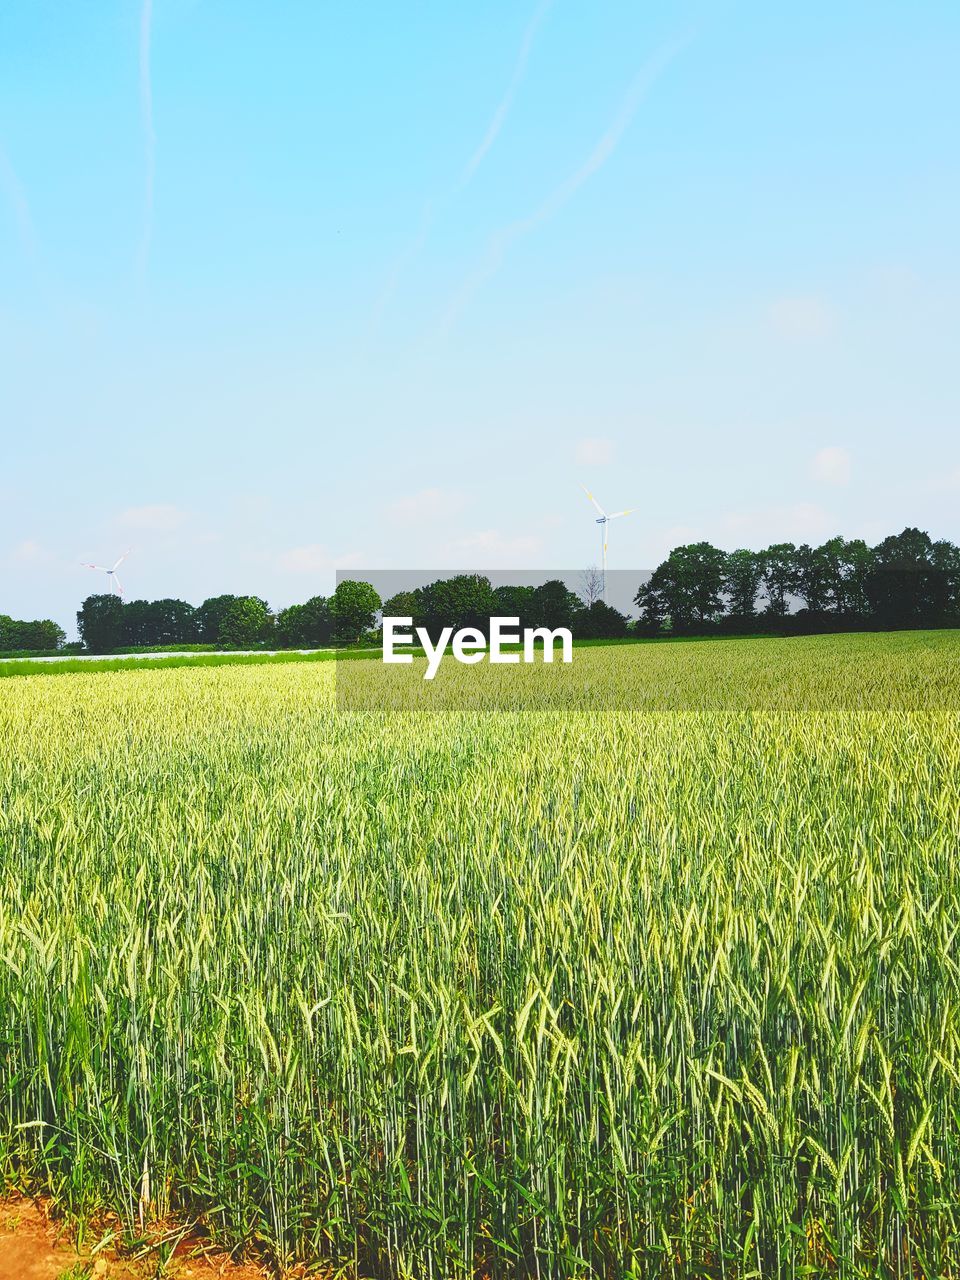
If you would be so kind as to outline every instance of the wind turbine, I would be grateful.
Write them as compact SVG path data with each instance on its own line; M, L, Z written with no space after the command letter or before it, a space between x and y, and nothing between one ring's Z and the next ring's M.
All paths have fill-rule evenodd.
M606 513L589 490L580 484L589 500L600 514L595 523L600 525L602 548L602 592L605 597L605 581L607 558L607 546L608 538L607 527L610 521L632 513L636 508L627 509L610 514Z
M85 562L81 562L82 566L95 570L107 573L111 592L115 591L117 595L122 597L123 593L123 589L119 579L115 573L121 563L125 560L130 553L130 548L110 567L102 566Z

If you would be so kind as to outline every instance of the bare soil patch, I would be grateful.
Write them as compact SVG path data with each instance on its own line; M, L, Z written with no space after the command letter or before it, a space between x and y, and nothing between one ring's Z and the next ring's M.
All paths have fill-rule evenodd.
M176 1280L267 1280L270 1273L256 1264L248 1262L239 1263L195 1237L185 1236L178 1240L176 1229L157 1227L152 1242L132 1258L123 1258L110 1246L97 1250L95 1240L79 1250L63 1222L52 1216L49 1204L15 1195L0 1198L0 1280L99 1280L149 1280L161 1276Z

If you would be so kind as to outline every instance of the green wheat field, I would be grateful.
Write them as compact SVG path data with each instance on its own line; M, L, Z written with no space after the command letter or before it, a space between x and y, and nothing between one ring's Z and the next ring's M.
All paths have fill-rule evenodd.
M960 633L920 633L592 648L575 658L581 694L568 699L560 672L538 667L551 696L486 711L449 697L444 705L344 707L335 662L24 677L0 681L0 1157L5 1185L47 1193L78 1219L112 1208L133 1236L154 1219L197 1220L218 1239L285 1266L304 1259L345 1277L957 1276L960 1258ZM477 679L479 668L443 673L448 693ZM375 689L384 668L368 662L345 665Z

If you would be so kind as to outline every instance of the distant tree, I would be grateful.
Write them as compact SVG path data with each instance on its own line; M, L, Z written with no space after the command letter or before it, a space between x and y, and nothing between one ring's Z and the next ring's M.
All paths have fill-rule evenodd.
M123 606L120 597L112 593L93 595L85 599L77 615L77 623L78 631L86 649L95 653L104 653L122 645L122 614Z
M413 619L413 625L418 625L423 622L424 614L423 593L421 589L399 591L382 603L381 612L383 617L409 617Z
M121 638L120 643L126 646L141 645L156 643L152 638L152 629L150 625L152 602L141 599L127 601L123 606L121 617Z
M273 619L266 601L254 596L235 597L221 615L219 629L219 643L240 647L248 647L266 638Z
M451 577L434 581L421 590L422 607L425 617L425 623L431 635L448 626L458 629L471 626L486 632L489 624L489 618L498 611L497 599L488 578L478 574L461 574Z
M577 618L583 609L583 603L575 593L569 590L565 583L559 579L552 579L535 588L533 605L534 625L552 628L562 627L573 628Z
M722 612L722 594L726 580L727 558L725 553L707 542L676 547L653 573L644 593L644 602L649 609L650 597L655 597L658 608L669 618L671 630L678 634L694 633L708 628L716 622Z
M657 636L664 632L666 623L666 613L663 599L651 575L650 579L640 585L634 598L634 603L638 606L639 616L634 628L638 635Z
M927 533L912 527L886 538L873 549L874 565L868 577L867 594L875 620L883 627L896 628L937 624L949 620L955 587L950 567L956 551L949 542L934 544Z
M238 597L229 594L205 599L196 612L196 621L199 638L202 642L215 644L221 642L221 628L222 620L227 610Z
M847 620L865 617L869 610L869 601L867 595L867 582L874 563L873 551L861 540L849 541L838 535L825 541L817 550L827 579L829 599L826 607L831 612Z
M823 614L833 607L834 568L830 556L824 546L815 548L802 543L795 551L795 568L793 590L808 611L814 614Z
M597 600L602 600L604 592L604 583L602 571L592 564L581 575L581 585L580 596L588 610Z
M621 637L627 635L628 623L626 616L607 604L602 600L595 600L592 604L579 612L575 624L575 633L578 638L608 639Z
M733 617L745 620L755 618L757 599L763 576L763 565L759 554L749 549L739 549L727 554L724 572L723 592L726 597L728 613Z
M940 575L941 580L938 590L942 598L943 606L943 619L954 625L960 622L960 548L945 539L933 542L931 558L932 566L935 574Z
M497 616L518 618L520 628L528 627L537 625L536 616L536 596L534 587L519 585L504 585L494 588L494 604L491 612Z
M0 650L26 650L33 651L58 649L64 644L66 637L62 628L56 623L49 619L25 621L16 620L6 615L0 615Z
M161 644L194 643L198 637L197 609L183 600L172 598L165 598L152 602L151 621L152 633L156 638L150 643Z
M304 604L294 604L279 611L275 617L274 634L277 645L281 648L294 648L303 646L302 636L304 629Z
M381 600L377 592L369 583L350 580L344 580L338 584L330 601L330 616L335 640L350 643L359 642L363 635L375 625L375 616L381 607Z
M766 600L766 613L773 617L782 617L787 614L789 607L787 597L797 590L798 580L797 549L793 543L781 543L772 545L760 553L763 569L762 581Z
M329 644L332 632L329 602L325 597L316 596L301 604L297 604L280 611L275 620L274 635L278 646L292 648L318 648Z

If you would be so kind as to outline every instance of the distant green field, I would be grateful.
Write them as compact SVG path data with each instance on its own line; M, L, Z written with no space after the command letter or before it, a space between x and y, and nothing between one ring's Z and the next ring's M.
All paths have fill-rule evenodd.
M0 685L0 1162L6 1182L47 1191L70 1213L115 1209L133 1235L142 1217L200 1219L221 1241L366 1277L947 1276L960 1272L960 632L593 647L574 662L580 689L571 703L559 668L539 669L556 702L486 711L458 706L472 672L450 667L435 709L346 711L337 705L338 664L300 657L159 661L120 677L81 665L87 679L13 679ZM385 668L373 661L350 668L377 685Z
M309 653L289 652L265 653L192 652L181 656L163 656L159 653L154 656L136 657L66 658L51 662L15 660L0 663L0 678L16 676L55 675L104 672L130 672L187 667L213 667L259 665L280 665L287 663L325 661L336 658L380 657L380 650L363 649L359 650L323 650Z

